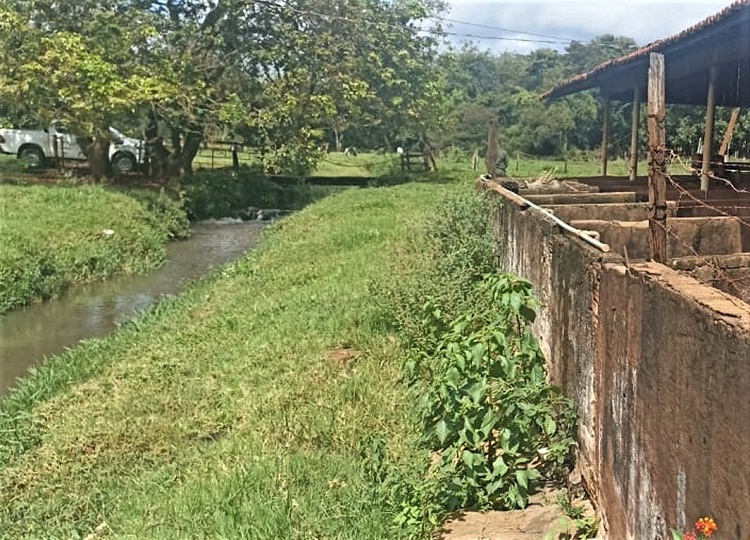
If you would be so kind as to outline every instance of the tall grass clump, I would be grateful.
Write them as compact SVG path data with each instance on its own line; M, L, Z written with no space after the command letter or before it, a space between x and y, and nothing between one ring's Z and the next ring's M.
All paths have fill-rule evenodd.
M184 239L190 236L190 222L184 206L184 200L171 197L162 189L158 191L142 189L128 189L125 193L145 206L148 211L148 219L153 226L163 229L170 239Z

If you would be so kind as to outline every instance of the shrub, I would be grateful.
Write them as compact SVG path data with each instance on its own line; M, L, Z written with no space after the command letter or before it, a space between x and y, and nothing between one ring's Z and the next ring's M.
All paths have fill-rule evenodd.
M143 204L155 220L154 223L159 227L165 229L167 236L173 239L178 239L187 238L190 233L190 224L182 200L176 200L168 196L163 189L157 192L148 190L131 190L126 193Z
M547 383L543 356L529 327L535 316L531 283L515 276L488 274L478 286L483 302L455 318L444 331L440 308L430 303L425 306L425 325L435 324L440 337L434 350L415 350L406 366L408 381L415 395L417 412L422 422L424 444L437 455L437 467L448 480L438 493L446 510L479 507L523 508L535 481L555 475L565 462L574 443L571 434L575 419L569 401Z
M198 172L184 180L182 185L186 209L191 220L232 216L239 210L250 207L298 210L310 203L329 194L331 189L319 186L311 186L302 180L284 185L274 182L263 176L260 170L242 166L238 171L219 170Z
M539 483L562 472L574 443L572 436L575 418L571 403L546 382L545 360L531 331L536 305L529 282L516 276L497 273L493 265L495 245L489 222L493 204L488 196L468 191L447 199L437 212L394 257L396 280L375 288L381 299L383 314L397 329L410 351L403 370L412 395L415 413L421 425L421 443L431 457L420 487L406 486L402 513L398 517L400 523L427 524L436 522L434 512L451 512L462 508L525 507L528 496Z

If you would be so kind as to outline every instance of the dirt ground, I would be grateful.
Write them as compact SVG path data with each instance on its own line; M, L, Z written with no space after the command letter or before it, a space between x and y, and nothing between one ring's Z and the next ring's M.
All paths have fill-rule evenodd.
M482 512L468 512L446 523L440 540L572 540L577 538L582 540L586 536L576 536L577 530L575 522L564 514L562 509L556 501L562 490L548 490L530 498L530 505L525 510ZM575 504L585 506L584 517L591 517L595 515L591 506L587 501L575 501Z

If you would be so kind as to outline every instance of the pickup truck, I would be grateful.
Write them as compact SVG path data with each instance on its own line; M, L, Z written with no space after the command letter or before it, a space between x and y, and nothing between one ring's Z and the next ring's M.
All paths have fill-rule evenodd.
M87 160L77 142L76 137L68 132L60 124L52 124L48 129L40 130L10 129L0 129L0 153L16 155L19 159L23 160L31 166L41 166L47 161L56 157L68 160ZM126 137L111 126L109 129L114 141L110 146L109 157L115 172L125 173L135 171L138 166L144 162L145 154L145 142L137 139ZM54 150L57 145L57 154Z

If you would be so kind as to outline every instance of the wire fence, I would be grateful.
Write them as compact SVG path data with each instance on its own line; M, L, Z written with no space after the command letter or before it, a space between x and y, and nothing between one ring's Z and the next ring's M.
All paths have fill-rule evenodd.
M730 269L725 262L735 254L709 255L700 253L694 244L695 239L687 240L679 236L668 220L666 227L658 221L650 221L657 226L664 227L666 235L671 238L693 257L692 264L684 265L677 264L674 258L671 262L672 266L681 266L678 270L689 273L703 283L728 293L732 302L739 306L746 308L746 304L750 302L750 263L740 264ZM667 174L666 178L669 184L678 194L675 204L675 215L679 216L680 210L689 207L683 203L688 201L692 206L706 209L708 216L728 218L740 226L739 234L740 248L742 248L743 227L750 233L750 197L741 199L735 207L735 212L740 208L747 208L747 217L738 215L712 203L710 199L703 199L697 196L678 182L672 174ZM738 187L731 181L709 170L708 174L709 180L736 194L750 195L746 189ZM669 161L678 164L686 174L697 176L701 173L683 158L673 153ZM701 276L696 275L699 268L707 268L711 273L703 272Z

